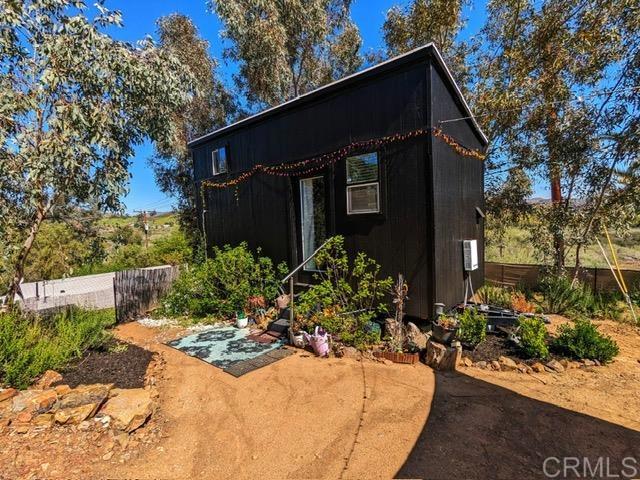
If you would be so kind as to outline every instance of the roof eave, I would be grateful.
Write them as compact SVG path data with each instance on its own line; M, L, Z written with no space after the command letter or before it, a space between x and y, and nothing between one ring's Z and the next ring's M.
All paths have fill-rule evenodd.
M432 42L400 55L320 87L276 106L267 109L209 133L201 136L189 142L187 147L192 148L225 133L250 124L267 117L277 112L285 110L310 99L324 92L338 88L356 79L363 78L375 71L383 71L392 66L410 61L429 51L434 52L434 57L445 73L447 79L452 85L472 123L485 145L489 144L488 140L475 119L461 91L437 48Z

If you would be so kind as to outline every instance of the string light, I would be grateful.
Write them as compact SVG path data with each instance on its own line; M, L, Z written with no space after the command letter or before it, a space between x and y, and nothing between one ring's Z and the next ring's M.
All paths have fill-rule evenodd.
M358 151L367 150L376 150L388 145L412 139L431 134L440 139L456 151L459 155L482 160L486 157L482 152L465 147L440 129L435 127L417 129L405 134L398 133L391 135L352 143L332 152L300 161L275 165L269 165L257 164L247 171L241 173L235 178L222 182L209 179L201 181L201 195L204 205L204 189L209 188L221 189L235 186L236 201L238 194L237 186L258 173L262 173L273 176L288 177L305 175L316 172L341 160Z

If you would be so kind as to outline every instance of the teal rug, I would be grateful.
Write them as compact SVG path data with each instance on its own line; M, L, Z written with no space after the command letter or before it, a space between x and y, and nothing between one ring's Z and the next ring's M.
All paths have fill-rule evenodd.
M272 363L293 353L289 350L281 348L287 343L283 340L278 340L271 343L260 343L248 338L250 334L249 329L240 329L230 326L215 327L166 343L170 346L222 369L235 376L239 376L266 365Z

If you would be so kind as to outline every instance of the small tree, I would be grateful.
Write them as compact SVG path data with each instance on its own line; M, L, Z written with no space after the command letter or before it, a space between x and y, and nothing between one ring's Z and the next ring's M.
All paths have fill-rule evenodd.
M155 140L173 135L171 117L186 102L191 80L177 60L167 53L154 47L149 39L135 46L115 40L101 31L107 27L121 24L121 15L97 3L94 18L88 18L84 2L67 0L30 0L0 3L0 215L0 234L10 239L4 247L12 272L8 290L8 300L12 303L23 276L25 263L44 220L57 210L72 205L81 206L91 201L101 209L118 210L129 176L128 168L133 146L148 138Z

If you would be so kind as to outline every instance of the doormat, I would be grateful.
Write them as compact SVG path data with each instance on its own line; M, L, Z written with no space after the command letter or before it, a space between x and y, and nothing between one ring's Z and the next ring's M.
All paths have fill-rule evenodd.
M294 352L283 348L285 340L277 340L271 343L257 342L247 337L251 334L248 329L240 329L230 326L215 327L166 343L170 346L222 369L226 372L237 377L272 363L293 353Z

